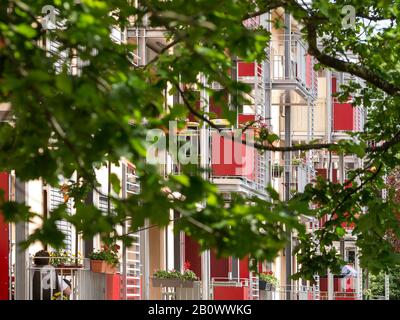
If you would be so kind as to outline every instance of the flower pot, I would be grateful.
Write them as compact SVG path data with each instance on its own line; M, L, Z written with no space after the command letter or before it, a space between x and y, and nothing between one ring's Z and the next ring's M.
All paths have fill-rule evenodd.
M270 283L264 280L259 280L259 290L271 291L275 290L275 287Z
M91 268L92 272L110 274L115 274L116 272L116 267L115 267L103 260L91 260Z
M194 284L194 281L192 280L172 279L168 279L154 278L153 276L152 281L153 288L154 287L176 287L181 288L179 287L186 288L193 288Z

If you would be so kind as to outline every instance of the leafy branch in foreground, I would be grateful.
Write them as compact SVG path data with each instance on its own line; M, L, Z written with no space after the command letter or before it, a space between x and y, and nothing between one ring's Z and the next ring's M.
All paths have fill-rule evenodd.
M72 223L85 239L99 234L106 240L110 235L131 244L133 240L129 233L142 228L146 218L154 225L165 226L170 222L169 209L180 211L183 216L176 221L177 230L183 230L199 242L202 249L215 248L218 255L242 257L250 254L253 259L272 260L287 243L288 231L296 232L300 241L297 249L301 270L297 276L309 278L329 267L335 271L340 263L332 244L345 235L347 225L355 223L354 234L361 252L361 264L376 273L398 263L399 255L393 249L391 239L400 237L399 225L396 215L399 209L392 192L384 200L381 190L390 188L384 180L400 164L399 61L400 31L398 23L375 28L364 24L362 19L399 21L399 1L378 2L374 1L312 1L307 6L295 0L265 1L204 0L142 1L139 8L132 7L129 0L77 2L73 0L57 1L9 1L0 8L0 102L11 104L10 123L2 122L0 128L0 169L7 171L14 170L22 181L42 179L52 186L58 186L58 176L69 178L75 173L80 177L70 183L68 193L76 208L76 215L67 215L63 205L55 209L24 245L38 241L61 247L65 236L56 228L56 222L63 219ZM246 104L245 96L251 92L250 86L235 81L228 76L235 56L246 62L262 61L271 35L262 28L251 30L242 25L243 20L282 6L304 25L304 41L308 43L309 53L319 60L320 66L347 72L363 79L367 84L362 88L350 85L342 87L342 99L353 98L354 105L367 109L368 118L365 131L354 136L352 140L331 144L321 142L285 147L280 146L277 138L266 132L255 147L276 152L319 149L342 154L354 154L365 161L364 169L355 169L349 173L351 184L342 185L319 179L288 201L282 201L273 189L269 189L270 200L250 199L235 194L227 205L214 185L201 178L201 171L185 168L180 176L163 179L156 166L146 163L146 132L151 129L167 128L170 120L179 119L181 127L190 113L213 127L206 114L194 107L195 100L184 88L204 88L214 99L221 95L211 86L217 81L237 104ZM83 204L88 192L99 187L94 170L107 163L117 164L122 156L135 164L141 183L140 193L127 199L109 198L115 209L113 215L105 215L96 207ZM128 53L136 49L134 44L115 44L110 38L111 26L129 27L129 17L136 17L137 26L141 26L141 18L147 14L149 26L166 30L168 43L148 65L135 67ZM62 30L44 31L37 19L43 6L50 3L60 8L57 20L66 22ZM7 221L28 221L37 215L24 205L1 201L0 208ZM299 220L305 215L319 219L328 215L330 220L311 238ZM354 29L343 30L341 9L344 4L353 4L358 16ZM165 105L166 90L172 95L179 92L185 103ZM235 118L228 101L220 99L223 115L233 123ZM82 67L79 76L69 69L76 56L80 58ZM57 53L44 51L43 39L57 43ZM118 229L127 219L133 222L127 234L119 234ZM113 189L119 191L118 181L113 179ZM356 54L357 63L350 60Z

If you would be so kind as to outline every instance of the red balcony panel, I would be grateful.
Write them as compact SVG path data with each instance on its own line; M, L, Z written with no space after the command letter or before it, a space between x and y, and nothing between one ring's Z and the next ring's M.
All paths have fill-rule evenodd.
M2 215L0 212L0 300L9 300L9 228L8 224L4 220ZM8 201L9 181L9 174L4 172L0 173L0 189L2 189L4 193L4 199Z
M107 274L106 277L106 286L107 290L106 295L106 300L121 300L121 275L119 274Z
M334 124L334 131L352 131L354 128L354 108L353 108L351 103L335 103L333 104Z
M306 84L307 88L311 88L312 86L312 73L313 71L312 56L308 54L306 56Z
M251 114L239 114L238 116L238 120L239 124L248 124L250 122L254 122L255 120L255 115Z
M328 291L327 276L321 276L320 279L320 291L324 292L327 291ZM334 276L334 292L338 292L342 291L341 282L341 278L339 278L336 276Z
M215 132L212 135L212 171L214 176L230 176L245 177L251 180L255 180L255 153L254 148L237 141L223 137L219 133Z
M255 63L253 62L238 62L238 76L241 77L254 77L255 75Z
M237 287L227 286L228 287L220 286L216 286L213 288L214 292L214 300L249 300L249 288L245 286L241 287Z

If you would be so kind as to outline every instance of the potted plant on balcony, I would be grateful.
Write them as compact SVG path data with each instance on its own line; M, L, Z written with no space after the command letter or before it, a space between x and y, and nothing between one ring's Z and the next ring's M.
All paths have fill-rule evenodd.
M275 290L275 288L279 286L279 281L274 275L272 271L268 271L270 272L264 272L259 274L259 288L260 290L271 291Z
M194 284L194 281L198 280L197 276L193 271L189 269L191 264L185 261L184 268L184 272L182 273L176 270L168 271L162 270L158 270L153 274L152 283L153 287L174 287L189 288L193 288Z
M119 246L115 244L110 246L108 245L103 245L101 250L95 251L90 254L91 264L91 269L93 272L111 274L115 274L119 263L119 259L118 254Z
M274 164L272 167L272 174L274 178L279 178L281 177L284 170L284 167L278 164Z
M58 269L61 274L65 274L66 275L71 274L73 269L82 268L83 268L82 259L82 258L79 251L77 255L73 254L69 251L65 250L56 250L58 251L54 251L50 252L50 265L51 265Z

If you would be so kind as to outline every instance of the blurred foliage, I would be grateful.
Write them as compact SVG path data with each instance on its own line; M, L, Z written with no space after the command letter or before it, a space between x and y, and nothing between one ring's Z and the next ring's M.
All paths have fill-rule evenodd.
M389 274L389 300L400 300L400 266L396 266L391 268ZM372 296L385 296L384 285L384 273L380 273L376 275L371 275L369 281L369 288L371 292Z
M332 245L345 234L344 224L357 223L353 233L361 250L361 265L376 273L399 263L399 254L394 251L387 235L400 236L399 223L394 213L399 209L390 191L386 200L381 197L381 190L387 187L383 177L399 165L400 148L398 142L383 150L365 148L370 143L390 140L398 134L400 118L398 93L383 90L387 81L394 88L400 85L399 1L311 1L307 8L295 1L180 0L164 1L139 1L140 6L136 8L127 0L104 1L96 0L3 0L0 9L0 103L11 103L10 121L0 124L0 171L14 170L22 181L42 179L52 186L58 186L60 176L71 180L66 190L77 211L74 216L67 215L65 204L56 209L30 237L24 247L37 240L58 248L63 246L64 236L56 227L56 222L63 219L72 223L85 239L99 234L106 240L110 235L129 244L134 240L130 234L143 227L146 218L153 224L163 226L169 223L171 209L179 211L182 216L176 223L176 230L182 230L199 242L201 249L214 248L219 256L251 257L257 260L273 260L286 245L289 231L296 232L300 242L295 250L299 253L300 271L296 276L311 279L313 274L330 268L335 271L342 263ZM269 199L247 198L233 193L231 202L226 203L214 185L202 178L202 172L185 166L181 176L163 178L157 166L146 162L145 158L149 143L145 138L149 129L167 129L170 120L179 119L181 128L190 111L185 104L166 104L164 97L167 88L172 96L179 87L206 89L216 100L224 111L224 117L235 123L230 101L240 106L249 102L244 98L251 90L250 86L236 81L229 76L234 56L246 61L263 60L270 35L264 28L248 29L241 22L250 15L283 5L298 21L315 26L324 46L324 54L342 58L350 51L359 56L359 65L368 68L365 87L350 84L341 88L341 99L353 98L355 104L368 109L368 120L365 132L354 134L351 140L342 141L331 147L331 151L364 157L365 169L355 169L349 173L350 184L342 185L319 179L287 202L282 202L275 190L268 188ZM141 187L139 194L125 199L112 198L113 214L105 215L97 207L84 203L88 192L99 187L94 170L108 163L117 164L122 157L135 164ZM168 41L175 44L172 52L164 50L146 66L133 66L131 53L136 49L135 44L117 44L110 37L111 28L141 27L144 15L148 15L148 27L165 29ZM24 205L1 200L0 207L7 221L16 222L42 218ZM365 23L365 19L358 17L354 28L343 30L341 9L345 3L354 5L358 15L370 15L375 19L389 19L386 24ZM39 19L44 5L52 5L59 10L56 17L61 26L55 30L44 30ZM304 216L320 218L329 215L334 217L312 238L300 220ZM70 69L71 61L78 56L82 67L78 75ZM217 81L231 97L227 100L210 85ZM111 176L113 195L122 190L117 176ZM122 234L118 231L127 219L133 221L128 234ZM267 144L276 142L278 137L264 133ZM195 97L186 92L186 101L194 105ZM56 51L46 52L44 44L56 46ZM358 73L353 66L348 72ZM202 73L207 81L199 79Z

